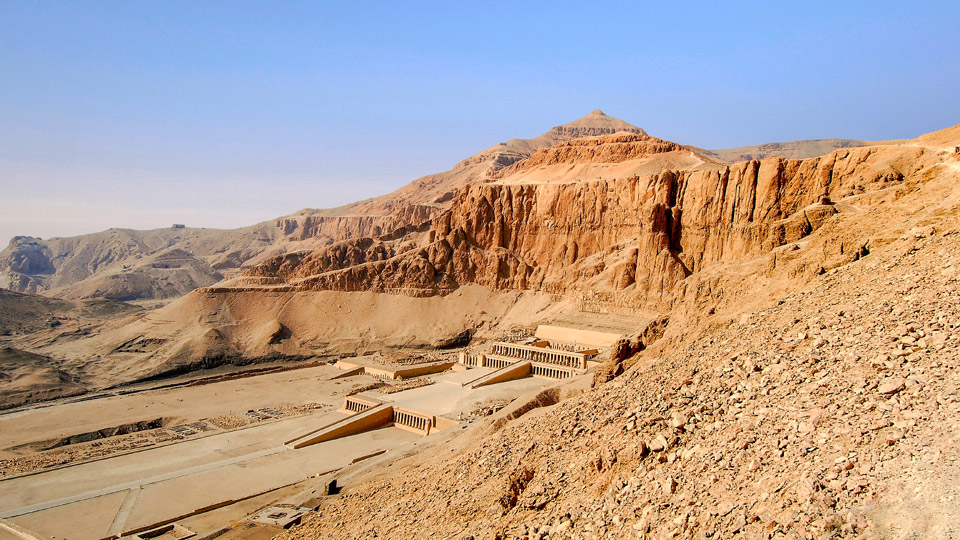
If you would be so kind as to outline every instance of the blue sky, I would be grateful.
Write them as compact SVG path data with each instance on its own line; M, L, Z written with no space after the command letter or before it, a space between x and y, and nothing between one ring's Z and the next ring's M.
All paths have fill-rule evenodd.
M182 221L194 226L235 228L309 207L331 207L389 191L425 174L445 170L459 160L504 139L533 136L599 108L663 138L710 149L766 142L831 137L879 140L908 137L960 123L960 10L948 2L699 3L695 2L566 3L232 2L0 2L0 244L16 233L43 236L80 234L110 227L151 228Z

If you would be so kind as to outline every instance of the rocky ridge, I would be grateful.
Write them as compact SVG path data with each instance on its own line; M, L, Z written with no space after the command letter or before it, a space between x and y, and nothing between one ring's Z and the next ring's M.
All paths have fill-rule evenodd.
M663 153L692 149L672 142L652 137L644 133L621 133L619 134L580 138L538 150L528 158L503 169L491 176L495 178L504 178L523 170L545 165L600 162L605 163L617 163L633 159L644 158Z
M940 154L919 146L895 145L839 150L825 156L803 160L771 159L694 170L666 171L654 175L552 184L513 184L506 180L468 185L458 192L449 209L419 227L404 229L404 234L351 240L310 253L289 254L271 259L245 273L235 286L246 287L262 283L291 290L320 290L396 292L415 296L445 294L466 283L476 283L495 290L537 290L570 297L590 295L601 299L615 295L621 304L653 310L669 308L676 293L675 288L689 276L713 265L746 259L800 241L839 213L857 212L882 202L891 191L904 190L928 177L942 162ZM566 143L538 153L529 159L593 159L592 150L608 143L667 151L672 144L638 135L614 136ZM825 254L849 260L867 244L868 238L850 238L858 246L827 246ZM603 159L638 155L632 150L618 149ZM526 162L519 162L504 171L526 169ZM227 284L211 290L228 290Z

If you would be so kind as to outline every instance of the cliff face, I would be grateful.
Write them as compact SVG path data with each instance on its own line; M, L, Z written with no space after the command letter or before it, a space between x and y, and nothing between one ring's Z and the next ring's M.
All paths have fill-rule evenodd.
M226 231L209 229L162 229L144 232L116 229L77 237L46 239L19 237L0 253L0 287L73 299L99 297L129 300L168 299L238 274L242 270L284 253L318 249L352 239L395 237L441 216L464 186L489 181L534 184L650 176L666 170L680 171L713 169L726 159L718 154L657 139L634 126L597 110L573 122L556 127L532 139L511 139L488 148L456 164L450 171L424 176L390 194L333 209L321 210L309 209L246 228ZM375 256L354 257L330 268L344 270L350 260L378 261L395 256L417 246L426 247L429 242L408 238L402 246L391 246ZM395 279L385 280L413 294L434 294L438 286L429 279L411 279L407 286ZM189 260L175 268L157 266L153 260L172 251L183 252ZM499 265L504 256L471 254L472 265ZM781 143L749 154L760 156L775 152L797 154L789 143ZM840 143L833 141L807 141L804 152L824 151ZM421 262L405 262L406 268L430 273ZM338 281L360 279L362 271L351 277L337 277L339 288L354 287ZM461 277L442 277L444 287L456 285ZM506 256L508 266L523 268L522 262Z
M362 215L328 216L312 214L289 216L277 219L275 223L279 231L287 240L295 242L311 241L323 245L351 238L378 236L388 234L397 229L412 224L418 224L430 219L440 212L438 208L425 205L412 204L402 205L389 213L382 215Z
M947 538L960 528L954 502L960 405L957 350L960 346L960 134L959 126L904 143L839 151L819 159L757 161L709 171L666 172L644 180L538 185L477 185L459 194L450 213L431 221L434 245L445 230L454 253L499 252L530 262L533 277L584 268L584 261L618 259L622 280L612 282L613 296L629 296L644 271L670 282L670 272L648 262L665 253L692 274L672 288L676 299L654 343L642 341L645 330L629 341L648 345L626 360L620 377L564 400L576 383L561 384L513 403L441 449L395 461L390 470L354 475L350 497L328 498L316 514L281 539L322 538L332 530L345 537L412 536L462 537L465 530L478 538L777 537ZM617 244L619 233L601 214L624 211L627 242ZM498 277L483 272L477 278L511 280L517 273L508 265ZM581 238L576 250L562 248L564 240ZM573 221L584 228L582 237L567 227ZM470 213L487 212L488 227Z
M425 296L447 293L466 283L476 283L493 289L538 290L560 295L605 295L620 303L657 309L671 304L677 284L689 275L716 264L748 258L802 239L841 211L856 211L855 206L821 201L876 192L922 176L924 148L893 146L841 150L823 157L800 160L772 159L692 171L667 171L650 177L535 185L504 182L471 185L458 192L450 208L418 228L393 237L368 238L337 244L313 253L278 257L248 272L249 277L271 278L297 290L379 291ZM571 151L579 161L591 144L565 144L535 156L567 156ZM658 147L669 148L672 143L652 142Z
M620 134L581 138L538 150L527 159L501 170L494 177L504 178L521 171L527 170L546 165L596 163L620 163L628 160L649 158L658 154L681 151L688 148L675 143L652 137L644 133L620 133Z

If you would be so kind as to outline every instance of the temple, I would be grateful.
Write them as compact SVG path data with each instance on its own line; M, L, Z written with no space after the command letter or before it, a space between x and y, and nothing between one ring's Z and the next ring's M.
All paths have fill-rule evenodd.
M591 365L601 348L612 346L621 336L617 334L582 330L544 325L540 325L532 338L519 338L514 341L498 341L491 344L489 349L479 354L461 352L458 359L459 363L469 368L484 367L499 369L521 362L531 362L531 375L561 379L584 373Z
M284 442L286 446L296 449L385 427L394 427L425 436L459 425L465 403L481 403L484 392L494 385L518 382L531 376L555 379L565 379L582 374L597 364L596 358L600 352L614 345L622 336L617 334L554 326L540 325L533 336L522 334L488 344L483 352L476 354L460 352L457 363L443 361L407 366L385 366L365 365L363 360L339 361L335 365L344 372L334 378L364 373L381 381L403 379L441 373L453 368L452 372L437 376L437 384L386 395L365 392L346 396L340 412L349 415ZM498 395L494 389L487 396Z

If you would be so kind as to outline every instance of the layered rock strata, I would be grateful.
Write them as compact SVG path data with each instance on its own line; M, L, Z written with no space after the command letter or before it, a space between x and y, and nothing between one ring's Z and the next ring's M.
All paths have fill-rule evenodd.
M922 177L924 148L900 146L856 148L805 160L771 159L695 171L667 171L653 176L541 185L513 185L503 182L469 185L458 192L449 209L421 225L391 236L350 240L310 253L287 254L267 261L245 274L250 278L269 278L294 290L320 290L396 292L415 296L445 294L468 282L495 289L536 290L559 294L608 290L627 292L632 302L656 308L670 303L676 285L687 276L711 265L750 257L802 239L840 211L856 211L849 205L831 203L831 199L878 191ZM586 146L578 142L558 146L534 156L577 154L575 159L583 159ZM670 148L671 143L641 140L643 147ZM634 142L641 137L625 136Z

